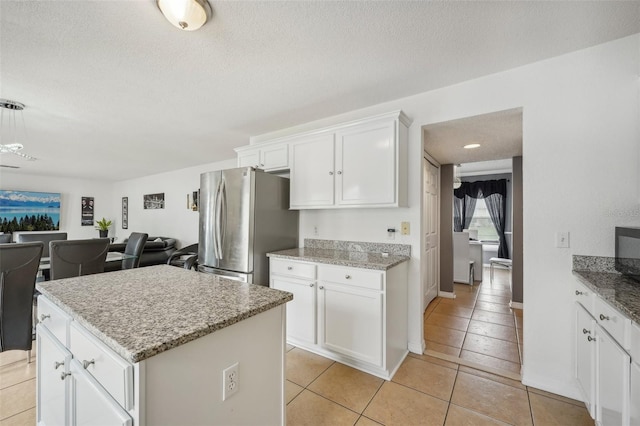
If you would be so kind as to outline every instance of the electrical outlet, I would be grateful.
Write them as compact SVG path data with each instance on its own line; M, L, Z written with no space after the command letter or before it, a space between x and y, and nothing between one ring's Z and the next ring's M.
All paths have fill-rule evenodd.
M316 224L313 229L313 235L315 236L319 236L319 232L318 227Z
M406 222L401 222L401 235L410 235L410 222L408 222L404 221Z
M570 247L569 236L570 238L569 232L557 232L556 235L556 247L559 248L568 248Z
M237 392L239 391L239 386L238 363L236 363L223 370L223 393L222 400L224 401Z

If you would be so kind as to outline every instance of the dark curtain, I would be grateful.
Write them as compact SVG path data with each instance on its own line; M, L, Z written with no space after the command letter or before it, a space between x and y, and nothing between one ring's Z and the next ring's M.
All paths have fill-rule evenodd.
M475 209L477 198L474 198L468 195L466 195L464 200L465 204L464 213L464 225L463 229L468 229L472 220Z
M454 232L461 232L463 228L464 220L463 215L464 217L464 198L459 198L454 196L453 200L454 214Z
M484 181L481 190L491 219L495 227L499 237L498 258L509 258L508 248L505 235L506 197L506 179L499 180Z
M454 232L460 232L468 228L473 217L477 200L477 195L478 189L475 182L471 183L467 182L462 182L460 188L454 190Z

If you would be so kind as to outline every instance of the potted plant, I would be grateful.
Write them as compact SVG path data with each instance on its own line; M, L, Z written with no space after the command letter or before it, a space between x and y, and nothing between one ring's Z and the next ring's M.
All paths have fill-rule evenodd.
M99 231L99 237L104 238L108 236L108 232L110 225L111 227L112 222L111 220L107 220L103 217L102 219L95 222L96 223L96 227Z

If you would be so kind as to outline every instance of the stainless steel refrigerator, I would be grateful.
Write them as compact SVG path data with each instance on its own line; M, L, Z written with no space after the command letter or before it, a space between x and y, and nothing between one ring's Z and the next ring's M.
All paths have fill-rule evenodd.
M269 286L268 260L265 253L280 250L298 247L298 211L289 210L289 179L248 167L202 173L200 179L198 271L217 274L233 279L265 286Z

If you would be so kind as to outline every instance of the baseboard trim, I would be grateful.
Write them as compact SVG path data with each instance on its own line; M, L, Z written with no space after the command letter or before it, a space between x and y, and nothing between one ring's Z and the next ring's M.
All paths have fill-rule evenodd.
M415 343L409 342L408 346L408 350L413 353L418 354L423 354L426 348L426 344L424 339L422 339L422 341L418 343Z
M455 293L451 292L446 292L438 290L438 296L443 298L454 299L456 298Z
M510 301L509 306L514 309L523 309L523 303L518 302Z

